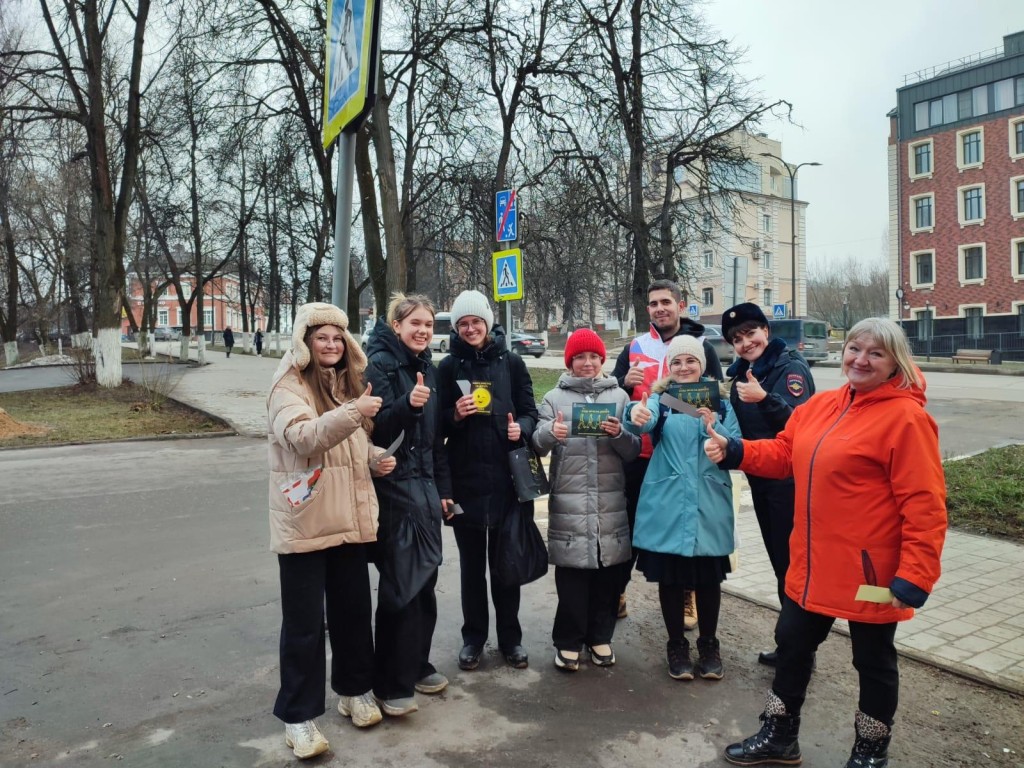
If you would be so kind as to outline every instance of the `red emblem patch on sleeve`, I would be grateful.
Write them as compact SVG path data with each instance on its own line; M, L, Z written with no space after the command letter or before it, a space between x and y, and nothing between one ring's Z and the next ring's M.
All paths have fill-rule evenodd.
M805 391L806 387L804 377L800 374L787 374L787 390L795 397L800 397Z

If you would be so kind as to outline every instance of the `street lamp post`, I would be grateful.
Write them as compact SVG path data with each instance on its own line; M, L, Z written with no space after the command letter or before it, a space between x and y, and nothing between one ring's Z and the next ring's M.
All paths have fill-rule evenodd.
M844 343L848 336L849 326L849 298L847 294L843 294L843 305Z
M804 166L821 166L819 162L806 162L793 165L772 153L762 152L760 156L773 158L779 161L785 168L791 180L790 191L791 209L791 281L793 318L797 317L797 259L796 255L797 243L797 234L795 226L795 203L796 199L795 178L799 169Z
M927 340L926 361L930 363L930 359L932 348L932 312L930 300L926 299L925 304L925 317L927 325Z

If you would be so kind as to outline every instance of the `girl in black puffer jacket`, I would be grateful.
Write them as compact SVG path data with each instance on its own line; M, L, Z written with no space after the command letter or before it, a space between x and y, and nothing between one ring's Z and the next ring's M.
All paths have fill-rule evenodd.
M464 513L451 519L460 554L464 645L459 656L459 667L466 670L476 669L488 636L489 624L486 571L490 564L491 594L495 608L498 645L508 664L515 668L528 667L528 656L522 645L522 630L519 622L520 586L499 584L495 578L498 532L506 515L518 506L532 518L534 504L518 502L510 475L508 453L524 441L529 442L538 418L531 379L522 358L508 351L504 329L493 324L493 313L485 297L477 291L465 291L453 302L451 313L452 330L449 356L438 367L448 463L452 473L454 498ZM474 396L462 390L473 382L487 382L486 394Z

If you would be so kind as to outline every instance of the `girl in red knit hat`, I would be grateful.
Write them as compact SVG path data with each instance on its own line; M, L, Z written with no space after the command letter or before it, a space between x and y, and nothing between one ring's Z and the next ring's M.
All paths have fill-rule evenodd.
M555 666L564 671L577 671L584 646L589 647L590 661L597 666L610 666L616 662L611 642L616 622L618 598L623 580L623 568L629 569L631 549L626 509L624 464L639 455L640 440L622 429L622 417L630 399L614 378L602 373L606 350L600 336L588 329L577 330L568 338L565 351L566 373L562 374L555 389L546 394L539 409L540 422L533 434L533 445L540 455L552 454L548 536L549 560L554 565L558 602L552 635L556 651Z

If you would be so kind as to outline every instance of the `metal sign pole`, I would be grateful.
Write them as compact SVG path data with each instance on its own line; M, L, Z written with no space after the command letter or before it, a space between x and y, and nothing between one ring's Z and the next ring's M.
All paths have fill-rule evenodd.
M351 218L355 153L355 133L341 132L338 142L338 152L339 156L336 195L336 218L333 268L332 303L347 313L351 230Z

